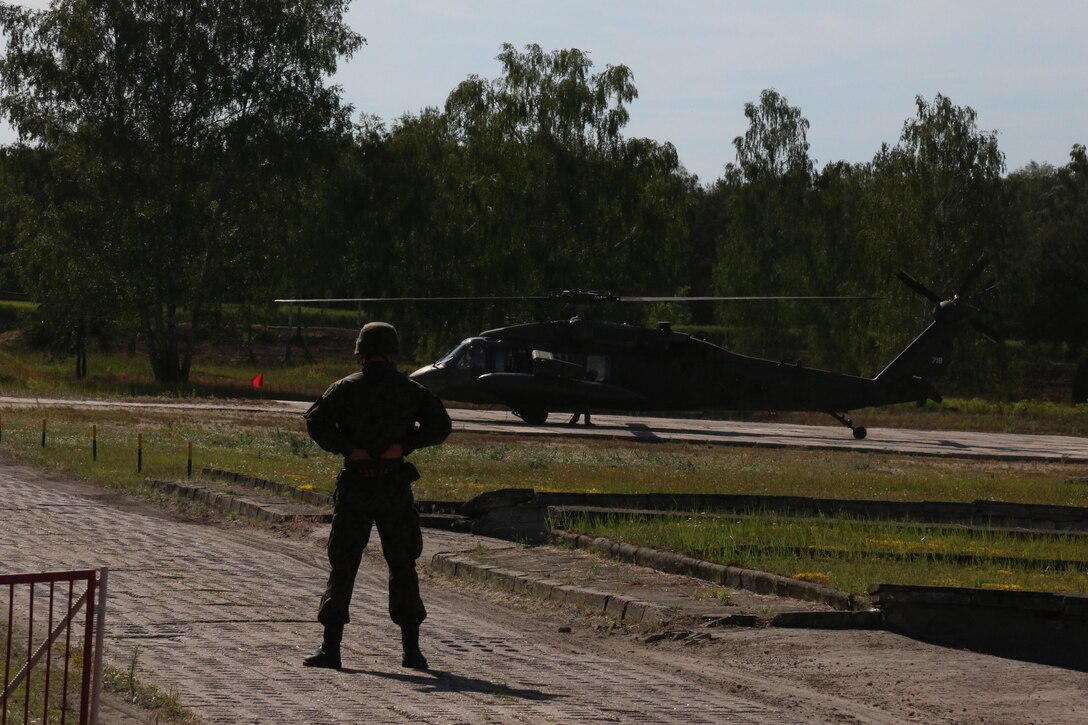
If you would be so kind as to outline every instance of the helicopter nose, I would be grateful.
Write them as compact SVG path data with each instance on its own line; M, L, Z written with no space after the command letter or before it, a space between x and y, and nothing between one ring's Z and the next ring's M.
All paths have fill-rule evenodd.
M408 376L412 379L430 390L437 395L440 395L442 390L445 376L443 371L433 365L430 365L419 368Z

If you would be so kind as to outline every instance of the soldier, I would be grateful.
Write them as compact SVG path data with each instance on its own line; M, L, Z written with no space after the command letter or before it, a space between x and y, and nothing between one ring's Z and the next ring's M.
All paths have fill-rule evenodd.
M317 618L324 626L324 641L316 653L303 661L307 667L341 668L340 646L358 568L372 528L376 523L389 573L389 611L392 620L402 629L403 667L426 669L428 664L419 647L419 628L427 613L420 597L415 562L422 552L422 534L410 484L419 478L417 470L403 458L421 447L439 444L451 433L451 421L439 398L395 369L394 363L399 350L396 328L384 322L371 322L361 328L354 353L363 363L362 371L335 382L305 414L309 435L322 449L344 456L344 466L338 476L334 497L334 515L327 547L331 570Z

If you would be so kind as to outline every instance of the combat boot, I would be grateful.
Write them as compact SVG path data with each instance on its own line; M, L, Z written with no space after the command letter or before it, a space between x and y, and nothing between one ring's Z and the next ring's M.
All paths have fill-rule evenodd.
M304 659L304 666L320 668L341 669L342 665L340 647L343 631L343 624L325 626L323 643L314 654Z
M428 662L420 650L419 645L419 624L403 626L401 632L403 653L402 666L407 668L423 670L428 669Z

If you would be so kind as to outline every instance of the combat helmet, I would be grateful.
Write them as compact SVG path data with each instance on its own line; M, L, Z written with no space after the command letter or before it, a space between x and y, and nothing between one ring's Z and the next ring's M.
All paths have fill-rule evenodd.
M369 355L394 355L399 353L399 343L397 331L391 324L381 321L368 323L362 327L357 338L355 349L355 355L364 358Z

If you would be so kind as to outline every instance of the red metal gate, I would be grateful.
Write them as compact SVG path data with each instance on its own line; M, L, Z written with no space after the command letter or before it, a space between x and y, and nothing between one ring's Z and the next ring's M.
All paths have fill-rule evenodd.
M107 569L0 575L0 605L7 604L0 612L0 638L3 678L0 682L0 724L69 722L69 714L75 711L80 725L96 725L102 675L102 649Z

